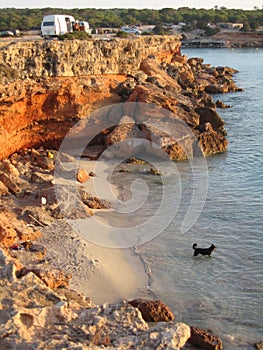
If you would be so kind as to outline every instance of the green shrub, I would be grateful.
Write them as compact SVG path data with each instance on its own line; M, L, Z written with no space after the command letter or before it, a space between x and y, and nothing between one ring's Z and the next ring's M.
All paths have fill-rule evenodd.
M91 35L85 32L81 31L76 31L72 33L63 34L65 35L59 36L60 41L61 40L73 40L77 39L82 40L86 40L92 37L91 36Z
M128 37L128 33L123 31L118 31L120 32L117 32L116 36L120 38L127 38Z
M216 27L217 28L213 28L207 27L206 28L204 32L204 35L207 36L211 36L216 34L220 32L220 29Z

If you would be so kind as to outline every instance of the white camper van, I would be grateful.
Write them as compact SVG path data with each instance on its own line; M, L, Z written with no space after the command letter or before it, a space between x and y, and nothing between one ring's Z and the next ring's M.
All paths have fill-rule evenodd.
M49 15L44 17L42 22L41 25L41 35L44 36L55 36L64 35L64 34L73 32L73 23L75 23L75 19L73 16L67 15Z

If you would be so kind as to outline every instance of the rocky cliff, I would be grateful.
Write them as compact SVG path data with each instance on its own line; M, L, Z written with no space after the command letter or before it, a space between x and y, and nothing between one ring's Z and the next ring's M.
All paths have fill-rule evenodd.
M181 349L190 337L190 342L211 349L220 350L223 346L221 340L203 331L175 321L167 307L158 301L139 301L134 308L127 303L96 306L87 297L68 289L70 274L61 270L61 248L66 247L67 268L73 267L76 275L100 265L100 261L81 253L81 260L75 260L75 251L84 248L66 223L59 207L67 198L57 196L54 187L54 171L57 155L56 150L67 133L79 120L80 135L87 121L92 125L98 126L97 131L85 151L85 157L96 158L106 149L133 138L147 140L166 152L172 160L178 160L194 156L198 148L205 156L224 151L227 146L223 121L216 111L217 106L226 107L221 103L213 101L210 94L239 90L232 80L235 70L225 67L213 67L204 64L202 59L190 58L181 55L179 40L175 37L142 37L134 39L123 39L108 41L49 41L1 43L0 56L1 79L0 90L0 134L1 140L0 161L0 308L0 348L25 349L61 348L84 349L99 349L107 347L111 349L145 349L145 344L151 349ZM107 208L107 202L91 196L82 189L78 202L68 208L74 219L92 215L92 209ZM80 168L76 178L80 184L95 174L86 174ZM114 121L109 129L98 125L99 117ZM59 254L45 256L53 245L59 246ZM61 153L65 162L75 162L69 154ZM147 321L170 321L149 326ZM110 105L120 106L118 116ZM48 150L42 147L37 150L32 147L48 146L53 148ZM135 114L134 107L140 107ZM66 196L71 189L67 187ZM175 129L168 128L175 124Z
M0 88L0 134L2 143L0 159L24 147L46 145L57 148L61 141L69 130L79 119L88 117L90 113L103 107L122 102L134 102L153 103L170 111L193 129L202 151L206 155L224 151L228 145L224 135L223 122L216 111L216 104L207 93L234 91L238 90L232 80L233 70L220 68L216 69L203 64L202 60L189 60L180 53L179 37L150 36L130 39L125 39L74 41L44 40L34 41L2 42L0 52L1 81ZM174 142L164 145L160 142L161 146L169 153L171 159L186 159L185 151ZM140 125L145 138L151 141L156 137L160 140L161 136ZM187 147L192 155L196 142L188 137ZM98 138L97 143L106 148L106 131L104 139ZM135 123L143 124L141 120L134 120ZM122 116L117 119L118 123Z
M134 39L88 40L82 41L78 40L70 41L49 40L31 41L20 41L11 43L1 42L0 65L2 72L9 80L13 77L13 79L22 78L64 77L77 77L90 75L113 74L125 74L138 69L142 60L150 55L154 55L160 61L171 61L174 54L180 54L180 46L179 37L151 36L145 36Z

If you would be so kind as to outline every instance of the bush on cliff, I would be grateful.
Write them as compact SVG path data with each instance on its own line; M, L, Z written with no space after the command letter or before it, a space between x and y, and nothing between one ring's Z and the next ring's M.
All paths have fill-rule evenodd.
M59 36L59 40L73 40L77 39L82 40L86 40L92 37L91 35L85 32L80 31L76 31L72 33L68 33L61 36Z
M128 37L128 33L123 31L118 31L116 35L117 37L122 38L127 38Z

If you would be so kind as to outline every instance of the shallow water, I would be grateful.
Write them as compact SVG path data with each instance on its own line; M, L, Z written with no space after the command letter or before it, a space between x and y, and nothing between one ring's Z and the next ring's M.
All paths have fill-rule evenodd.
M214 50L182 50L189 57L204 57L206 63L210 63L214 66L229 66L240 70L235 77L237 85L244 88L244 92L213 96L232 106L232 108L218 111L225 121L228 134L229 145L227 153L207 158L207 163L209 182L206 201L200 216L194 226L184 234L180 233L181 222L185 211L184 207L190 204L192 176L191 166L187 163L178 164L177 168L181 178L184 200L178 213L170 225L160 236L146 244L141 245L137 248L151 268L151 287L155 296L165 301L175 311L177 320L201 327L211 329L223 339L225 349L253 349L253 343L263 340L263 243L262 234L263 202L263 160L262 156L263 146L263 100L263 50L248 49L230 50L226 49ZM192 245L195 241L201 246L208 246L212 243L219 247L210 258L192 257ZM171 193L176 192L177 181L169 183Z
M219 98L233 108L218 111L226 123L229 145L226 153L191 162L153 162L152 165L161 172L163 176L156 176L148 172L150 168L144 165L121 165L130 172L124 174L119 172L118 164L111 161L106 162L111 169L104 175L111 174L111 182L117 186L119 195L115 202L115 207L119 211L96 213L95 218L98 222L98 227L91 239L94 243L109 245L114 242L125 248L136 245L135 253L141 258L148 276L148 286L142 286L137 292L137 296L159 298L166 302L175 313L176 319L201 328L208 328L223 339L224 350L253 349L253 344L263 340L263 244L261 223L263 215L263 161L262 157L263 145L263 50L249 49L184 49L183 53L190 57L202 57L214 66L229 66L240 70L234 77L238 86L244 88L244 92L239 92L214 96L215 100ZM218 248L210 257L193 257L192 245L195 241L202 248L214 243ZM106 221L104 236L96 233L101 230L99 226ZM97 195L102 198L106 189L99 188ZM147 222L146 226L140 226L140 222Z

